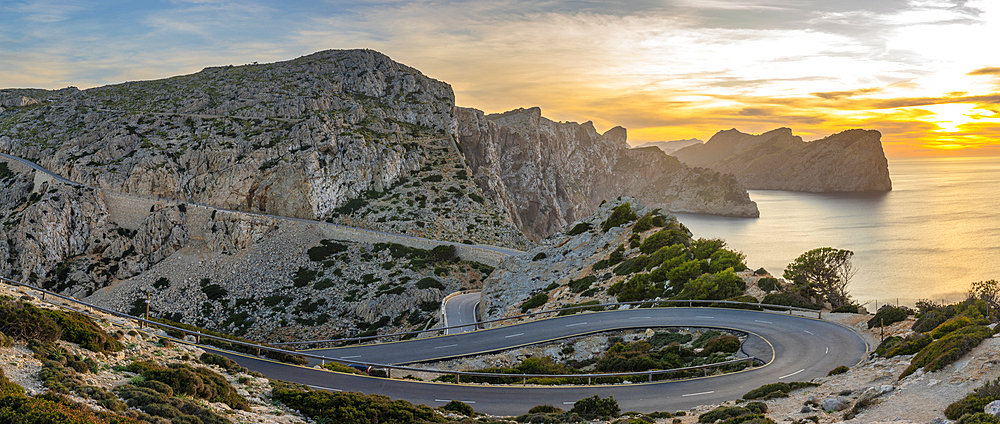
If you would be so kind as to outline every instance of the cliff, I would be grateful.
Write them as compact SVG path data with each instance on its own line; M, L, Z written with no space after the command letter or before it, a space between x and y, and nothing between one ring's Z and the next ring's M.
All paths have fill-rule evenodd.
M880 140L881 135L878 131L857 129L845 131L816 141L805 142L788 128L780 128L760 135L745 134L734 129L718 132L706 144L690 146L677 151L672 154L687 165L706 167L725 173L733 173L746 188L819 192L891 191L891 183L887 163Z
M760 214L743 187L731 176L705 169L688 167L654 147L628 149L625 128L616 127L600 135L591 123L558 123L542 117L538 107L486 116L482 111L469 108L456 108L460 146L478 184L493 201L502 205L523 233L534 240L544 238L570 223L587 216L604 201L630 195L649 206L671 211L754 217Z
M523 247L524 238L496 205L475 200L485 196L463 177L461 156L454 146L454 95L450 86L371 50L330 50L279 63L211 67L194 74L158 80L130 82L84 90L0 90L0 151L34 161L70 180L115 192L177 199L225 208L300 218L332 220L355 226L449 240ZM478 217L491 218L475 227L453 224Z

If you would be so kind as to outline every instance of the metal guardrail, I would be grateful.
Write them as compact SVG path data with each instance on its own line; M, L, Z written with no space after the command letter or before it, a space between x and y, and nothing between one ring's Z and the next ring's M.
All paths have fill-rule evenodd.
M738 305L754 307L760 310L766 309L777 310L787 310L790 314L794 311L818 313L818 318L822 319L822 310L818 310L781 305L719 300L653 300L649 301L624 302L587 305L580 305L524 314L467 324L434 328L429 330L423 330L375 335L362 337L271 343L276 346L286 346L333 343L349 343L369 341L398 336L417 335L433 331L438 332L450 329L464 328L474 326L478 329L486 326L483 324L489 324L541 315L566 311L596 308L620 307L624 305L635 306L649 305L654 308L657 304L665 303L688 304L692 307L696 304L723 304Z
M386 376L390 378L392 370L455 375L455 383L460 383L461 375L470 376L504 378L548 378L557 379L588 378L588 385L595 378L606 378L636 376L646 376L649 382L654 380L652 376L702 369L715 368L742 362L751 362L751 367L754 363L763 362L752 356L731 361L674 369L619 373L551 375L535 374L499 374L459 371L429 369L355 361L346 361L342 359L277 348L260 343L256 344L220 337L165 324L105 308L19 281L0 277L0 282L20 286L42 293L42 300L47 295L75 303L94 310L146 324L195 336L197 345L204 338L241 346L257 349L259 357L262 351L298 356L318 360L323 364L327 361L348 365L358 365L386 370ZM619 304L636 304L648 302L629 302ZM540 314L539 313L521 315L528 316ZM562 308L564 310L577 308ZM554 311L540 312L549 313ZM596 305L583 306L591 307Z

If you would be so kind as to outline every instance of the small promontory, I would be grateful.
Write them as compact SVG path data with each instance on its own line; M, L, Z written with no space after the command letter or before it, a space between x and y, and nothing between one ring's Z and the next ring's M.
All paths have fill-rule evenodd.
M793 135L790 128L780 128L758 135L746 134L734 129L717 132L707 143L694 145L675 151L673 155L689 166L709 168L724 173L732 173L746 188L811 192L879 192L892 190L887 161L881 145L881 133L874 130L852 129L810 142L803 141L801 137Z

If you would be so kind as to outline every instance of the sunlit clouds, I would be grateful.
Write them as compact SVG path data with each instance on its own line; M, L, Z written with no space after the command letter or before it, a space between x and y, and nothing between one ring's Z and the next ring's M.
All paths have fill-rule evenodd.
M371 48L454 86L458 104L495 112L540 105L545 115L555 120L592 121L602 130L619 124L629 129L630 142L709 137L719 130L733 128L757 134L784 125L808 141L854 127L880 130L889 156L1000 154L1000 50L991 46L1000 29L996 1L730 1L548 2L507 0L483 2L415 1L354 2L170 2L112 6L82 1L20 2L0 7L13 24L0 29L0 86L58 88L72 84L82 88L131 80L158 78L197 71L206 66L285 60L324 49Z

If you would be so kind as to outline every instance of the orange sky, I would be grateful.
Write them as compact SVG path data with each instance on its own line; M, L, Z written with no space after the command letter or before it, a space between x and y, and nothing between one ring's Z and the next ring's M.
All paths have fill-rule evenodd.
M531 0L393 0L378 2L336 0L289 2L258 0L230 3L208 0L187 0L115 3L92 0L48 0L0 4L6 22L0 29L0 87L81 88L195 72L207 66L285 60L326 49L371 48L454 86L458 104L494 112L538 105L550 119L581 122L592 120L600 131L618 125L628 128L630 144L691 138L706 140L719 130L733 128L754 134L785 126L809 141L851 128L879 129L887 156L1000 155L1000 50L994 46L1000 27L1000 2L983 0L669 0L542 2Z

